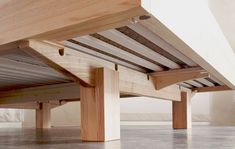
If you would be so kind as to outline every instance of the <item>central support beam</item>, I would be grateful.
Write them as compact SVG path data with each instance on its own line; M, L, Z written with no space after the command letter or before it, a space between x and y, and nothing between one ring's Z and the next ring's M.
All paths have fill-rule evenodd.
M103 68L98 68L95 72L95 87L89 87L80 86L81 102L81 139L85 141L106 141L120 139L120 116L119 93L119 75L117 71L107 69Z
M95 87L95 69L103 67L113 70L117 70L119 73L120 89L120 93L123 94L142 96L152 97L157 98L178 101L180 101L180 89L178 85L172 85L161 90L156 90L155 87L153 78L147 74L140 72L124 67L120 66L116 67L115 64L93 56L80 52L76 50L53 43L36 41L37 40L28 40L30 41L25 41L21 43L19 47L26 52L37 59L42 61L53 68L67 76L74 81L78 82L84 86L89 87Z
M161 89L170 85L171 85L185 81L208 77L209 75L203 68L199 67L194 67L196 68L190 68L178 69L166 71L150 73L152 74L149 75L153 76L153 77L155 81L155 86L157 90Z
M12 90L8 91L4 91L0 92L0 108L2 104L3 106L7 104L10 105L14 103L20 103L23 105L25 104L23 103L34 102L42 102L54 100L61 100L74 99L78 99L80 98L79 91L79 85L74 83L63 83L65 84L50 85L21 89Z

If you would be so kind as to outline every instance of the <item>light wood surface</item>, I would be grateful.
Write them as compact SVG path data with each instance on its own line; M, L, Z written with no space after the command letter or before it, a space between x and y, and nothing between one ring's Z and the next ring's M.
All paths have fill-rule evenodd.
M0 105L3 104L22 103L42 101L59 100L73 99L77 99L80 98L79 91L79 85L77 84L71 83L67 83L65 84L49 85L45 86L33 87L29 88L12 90L8 91L4 91L0 92Z
M197 66L197 64L195 63L190 59L186 56L184 55L176 49L171 45L165 41L160 37L156 34L139 23L137 22L135 23L127 26L129 27L136 32L147 39L153 43L154 43L169 53L178 58L186 64L190 66Z
M106 141L120 139L120 116L119 93L119 76L117 71L111 70L104 68L98 68L95 73L96 81L96 85L92 88L88 88L80 85L81 103L81 139L85 141Z
M104 67L115 71L115 64L112 63L99 58L94 57L76 50L58 45L55 45L48 43L32 40L22 44L20 48L24 50L33 56L43 61L53 68L54 68L60 72L74 80L79 82L88 87L95 86L95 78L94 74L96 68ZM120 93L127 93L130 95L134 95L145 96L163 99L174 100L180 100L180 90L178 85L175 85L167 87L162 90L156 91L153 79L147 74L136 71L122 66L118 66L118 71L120 75ZM62 56L59 55L58 50L64 48L64 55Z
M232 89L225 85L221 86L217 86L205 87L201 87L193 89L193 91L198 92L212 92L221 91L232 90Z
M36 128L40 129L49 128L51 127L51 111L50 104L47 102L41 102L43 103L39 103L39 109L36 109Z
M39 104L36 102L29 102L25 103L20 103L6 104L0 104L0 108L5 108L10 109L8 108L13 109L39 109Z
M9 43L13 41L37 36L37 38L50 39L55 39L60 40L69 39L78 35L85 34L94 33L98 31L120 26L127 23L127 20L133 17L144 14L146 12L140 6L140 0L103 0L105 1L95 0L92 1L86 0L79 1L75 0L62 0L58 2L57 0L42 0L38 1L30 0L11 0L6 3L1 3L0 7L1 7L0 13L2 17L1 16L0 22L1 26L0 30L1 36L0 41L0 45L5 43Z
M146 69L142 68L141 68L133 64L131 64L115 57L112 57L101 53L90 49L71 42L66 41L64 42L65 46L66 46L77 50L91 55L97 57L114 63L120 65L125 66L132 69L143 72L146 72ZM128 60L129 62L129 59Z
M195 67L197 68L191 68L181 69L165 71L152 73L149 75L152 75L154 79L155 83L156 89L159 89L158 90L168 86L171 85L185 81L192 80L200 78L208 77L209 75L206 71L199 67Z
M110 30L104 31L98 33L105 37L130 49L142 55L147 57L156 62L158 62L163 65L170 68L180 68L180 66L174 62L163 56L143 45L131 38L114 29Z
M180 102L174 101L172 103L172 108L173 128L176 129L184 129L191 128L191 106L190 96L186 93L188 92L181 92L181 100Z
M161 70L163 69L159 66L139 57L132 54L116 47L109 44L93 37L89 36L82 36L84 37L79 37L74 39L77 40L85 44L89 45L98 49L102 51L105 51L111 54L113 54L123 58L139 65L147 68L154 71Z

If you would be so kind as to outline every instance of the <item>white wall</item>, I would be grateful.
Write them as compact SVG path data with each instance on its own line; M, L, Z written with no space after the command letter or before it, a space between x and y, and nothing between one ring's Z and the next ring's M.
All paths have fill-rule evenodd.
M138 97L140 98L127 99L123 99L121 102L121 119L126 121L135 120L140 121L138 120L145 121L171 121L172 119L172 105L171 101L164 100L160 100L142 97ZM210 111L210 95L209 93L206 93L202 94L196 94L192 99L192 117L193 121L199 121L208 122L210 118L209 119Z
M149 98L141 97L136 98L127 98L121 99L120 107L121 111L121 121L153 121L157 122L161 121L171 121L172 116L171 111L171 102L166 100L161 100ZM73 102L52 110L52 126L80 126L80 102ZM198 94L193 97L192 102L192 113L193 121L209 121L210 103L210 96L209 92L204 94ZM23 125L27 127L33 127L35 124L35 112L32 110L25 110L24 115L24 120Z
M235 125L235 92L233 91L226 91L222 92L217 92L212 94L211 99L211 106L210 110L211 118L211 124L214 125Z

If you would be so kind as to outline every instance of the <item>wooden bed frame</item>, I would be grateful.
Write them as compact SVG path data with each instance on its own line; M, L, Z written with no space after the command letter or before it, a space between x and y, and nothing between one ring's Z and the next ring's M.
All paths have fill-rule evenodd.
M235 66L234 53L227 43L217 42L213 43L216 48L212 48L202 41L200 46L196 48L194 42L190 42L185 38L188 36L193 37L197 34L186 33L184 37L177 29L158 19L159 15L150 7L155 4L155 0L95 0L91 1L85 0L49 0L19 0L8 0L0 2L0 31L1 35L0 40L0 108L9 108L36 109L36 128L50 128L50 109L62 105L68 102L81 101L81 139L85 141L104 141L120 139L120 118L119 99L125 97L134 97L143 96L173 101L173 128L178 129L191 128L190 105L190 99L195 93L202 92L230 90L235 88L235 72L229 69ZM208 39L214 35L207 34Z

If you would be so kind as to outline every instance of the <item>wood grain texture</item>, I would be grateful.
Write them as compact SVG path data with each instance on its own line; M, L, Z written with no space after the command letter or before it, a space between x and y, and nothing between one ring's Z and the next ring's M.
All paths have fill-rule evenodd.
M109 70L105 68L98 68L95 73L96 79L96 84L94 88L89 88L80 86L81 102L81 139L85 141L104 141L120 139L120 117L119 94L119 78L118 72L113 70Z
M97 68L104 67L115 71L115 64L96 57L91 56L89 55L70 48L43 42L33 40L29 40L26 45L24 42L20 48L31 54L36 58L38 58L57 70L75 80L79 81L84 85L90 87L95 86L95 69ZM162 90L156 91L152 77L147 74L130 69L122 66L118 66L118 71L120 75L120 92L125 93L131 95L135 95L152 97L156 98L172 100L180 100L180 90L178 85L169 86L169 87ZM59 55L58 50L64 47L64 55L62 56Z
M27 38L34 37L44 39L55 39L60 40L69 39L78 35L85 34L94 33L98 31L120 26L127 23L127 20L133 17L147 13L140 6L140 0L102 0L104 1L96 0L91 1L87 0L59 0L61 1L53 0L42 0L38 1L32 0L11 0L5 3L1 3L0 7L1 7L0 13L2 17L1 16L0 22L1 26L0 31L1 36L0 41L0 45Z
M36 127L37 129L41 129L50 128L51 126L51 112L50 103L46 102L41 103L39 105L39 109L36 109Z
M41 101L41 102L45 101L56 100L78 99L80 97L79 92L79 85L77 84L71 83L67 83L65 84L49 85L45 86L33 87L29 88L12 90L8 91L4 91L0 92L0 105L3 104L21 103L34 102Z
M232 89L225 85L221 86L217 86L205 87L194 88L193 91L198 92L212 92L221 91L232 90Z
M191 128L191 111L189 95L188 96L187 92L181 92L181 100L180 102L174 101L172 103L172 112L173 124L173 128L176 129L184 129Z
M29 102L25 103L20 103L6 104L0 104L0 108L5 108L10 109L8 108L13 109L39 109L39 104L36 102Z
M206 71L201 68L197 67L195 68L191 68L181 69L165 71L152 73L149 75L152 75L154 79L156 88L158 90L168 86L171 85L185 81L192 80L200 78L208 77L209 75Z

